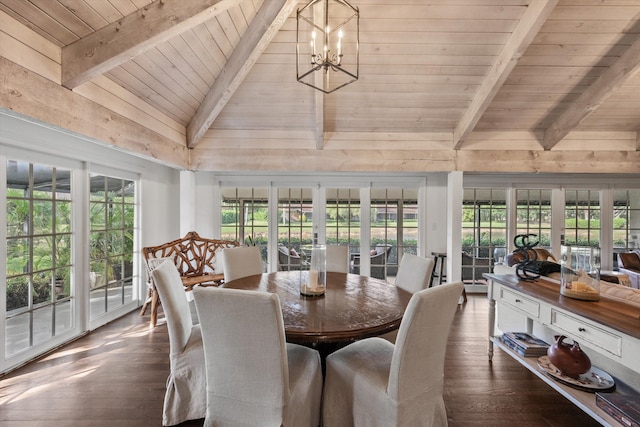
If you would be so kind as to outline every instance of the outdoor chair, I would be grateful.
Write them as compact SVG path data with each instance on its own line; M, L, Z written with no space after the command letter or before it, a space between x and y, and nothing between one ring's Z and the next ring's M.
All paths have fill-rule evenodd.
M370 251L370 260L371 270L370 277L386 280L386 266L393 245L385 244L380 244ZM361 254L352 254L351 267L351 272L355 274L360 274L360 262Z
M278 270L281 271L300 270L300 266L301 258L294 249L290 249L284 246L280 245L278 248Z

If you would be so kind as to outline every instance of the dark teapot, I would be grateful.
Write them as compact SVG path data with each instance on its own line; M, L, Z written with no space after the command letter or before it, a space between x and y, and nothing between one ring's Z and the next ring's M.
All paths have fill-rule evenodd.
M557 341L548 348L547 353L549 360L562 374L572 378L577 379L579 375L588 372L591 367L591 362L588 356L581 349L578 343L574 341L573 344L568 344L562 341L566 338L563 334L559 336L553 336Z

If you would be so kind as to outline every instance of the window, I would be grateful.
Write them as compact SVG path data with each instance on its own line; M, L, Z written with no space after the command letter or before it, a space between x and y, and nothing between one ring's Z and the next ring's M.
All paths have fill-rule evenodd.
M640 248L640 190L614 190L613 236L613 245L615 250L624 252L630 250Z
M372 188L371 193L371 240L372 250L376 251L371 260L371 276L386 279L388 275L393 276L397 273L398 263L404 253L417 254L418 226L417 190L418 189L387 188Z
M517 206L516 209L516 234L533 234L537 236L538 246L547 248L551 248L551 189L541 190L520 189L516 191Z
M124 305L134 300L133 281L134 238L135 198L135 183L129 180L92 174L90 178L90 239L89 243L90 273L89 279L90 303L90 317L93 319Z
M299 264L299 259L295 259L302 253L302 246L312 244L314 239L313 209L312 190L309 188L278 188L278 235L279 255L279 269L295 269L297 264ZM288 251L290 256L281 256L280 253L285 247Z
M362 233L371 233L371 250L381 250L383 262L371 268L371 274L384 279L388 275L395 275L399 258L404 252L417 254L418 238L418 184L413 188L376 188L369 190L373 199L371 207L371 227L367 230L361 229L362 209L360 197L363 189L357 184L349 188L323 187L321 182L304 181L304 186L296 187L283 186L263 188L221 187L222 200L221 211L221 236L225 239L233 239L246 243L250 241L261 246L263 259L267 261L267 253L270 249L276 251L271 256L273 267L279 270L299 269L304 246L313 243L315 238L330 245L347 245L351 254L352 272L357 272L355 254L360 254ZM277 242L268 243L268 236L277 236ZM367 188L371 189L371 183L366 181Z
M475 283L484 280L482 274L490 272L495 256L495 250L499 249L498 253L502 253L506 247L507 226L506 221L506 189L488 189L464 188L462 222L462 250L463 248L461 276L464 281Z
M263 188L225 188L222 192L221 222L222 226L221 238L227 240L235 240L243 244L256 245L260 247L263 261L267 261L268 229L269 222L268 213L268 190Z
M417 254L418 248L418 222L419 217L418 202L418 193L417 189L403 189L398 202L398 237L397 258L396 262L401 259L404 253Z
M361 214L359 189L353 188L332 188L326 190L326 222L325 227L326 243L334 245L347 245L349 248L349 253L360 253L360 216Z
M599 192L591 190L565 190L565 244L577 246L587 246L600 247L600 211Z
M71 174L69 170L44 165L8 160L7 165L6 215L7 223L6 245L7 249L6 270L6 352L9 356L44 342L73 328L73 315L74 302L71 278L72 268L71 256L72 226Z

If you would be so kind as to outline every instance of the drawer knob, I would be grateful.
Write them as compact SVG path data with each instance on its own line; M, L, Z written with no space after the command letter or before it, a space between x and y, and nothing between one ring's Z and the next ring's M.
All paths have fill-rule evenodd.
M515 299L516 304L517 303L521 303L522 301L519 299Z
M579 327L578 330L580 332L585 332L586 330L585 328L581 327Z

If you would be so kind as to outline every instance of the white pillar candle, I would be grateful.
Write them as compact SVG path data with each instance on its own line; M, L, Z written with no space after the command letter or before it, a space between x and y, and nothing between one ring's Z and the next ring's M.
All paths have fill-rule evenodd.
M312 289L317 288L318 284L318 276L319 272L316 270L310 270L308 274L308 288Z

